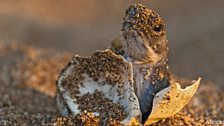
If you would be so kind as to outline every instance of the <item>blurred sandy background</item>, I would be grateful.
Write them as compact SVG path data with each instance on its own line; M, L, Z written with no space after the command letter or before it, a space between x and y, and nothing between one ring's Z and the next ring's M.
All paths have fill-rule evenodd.
M215 82L221 87L224 88L223 84L224 78L224 30L224 0L193 0L189 1L183 0L144 0L144 2L140 1L122 0L36 0L0 0L0 43L21 43L41 48L49 48L63 52L77 53L83 55L88 55L97 49L105 49L113 38L119 33L121 25L121 21L124 13L124 9L128 7L131 3L137 2L142 3L159 13L165 20L169 42L170 50L170 66L172 71L177 75L188 78L195 78L200 76L207 80Z

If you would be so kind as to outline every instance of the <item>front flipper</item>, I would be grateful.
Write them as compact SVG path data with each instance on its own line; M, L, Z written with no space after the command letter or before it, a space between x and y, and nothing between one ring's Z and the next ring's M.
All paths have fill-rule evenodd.
M163 78L163 79L158 81L154 84L148 80L149 81L144 81L144 85L149 85L144 89L144 93L141 96L139 102L140 100L140 109L142 113L142 122L145 122L149 115L150 115L152 108L153 104L153 100L156 94L160 91L169 86L169 82L168 78Z
M166 66L166 64L155 67L149 67L148 65L142 64L136 64L138 65L133 65L134 69L134 77L135 81L134 85L135 87L135 91L139 100L141 113L142 113L142 122L144 123L150 114L152 109L153 101L154 98L157 93L162 90L166 88L170 85L169 80L169 75L170 75Z
M133 74L132 67L131 63L125 61L122 57L115 54L109 50L104 51L98 51L89 57L85 57L75 56L71 62L67 66L63 71L59 78L57 83L58 91L63 100L58 100L58 102L65 102L63 103L59 103L59 109L64 109L60 106L65 104L67 110L60 112L69 112L74 115L80 114L82 112L86 110L100 116L102 124L106 124L109 119L114 118L115 120L119 120L120 113L122 117L120 121L124 124L128 124L132 118L140 118L141 114L138 99L134 92L133 83Z

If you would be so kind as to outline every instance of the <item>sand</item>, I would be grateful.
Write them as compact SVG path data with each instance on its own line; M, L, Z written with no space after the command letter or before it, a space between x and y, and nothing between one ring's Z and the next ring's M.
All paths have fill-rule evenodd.
M48 50L38 49L31 47L13 44L7 45L0 45L0 94L0 125L65 125L98 125L100 120L93 115L87 112L75 117L70 116L68 117L61 117L57 109L55 99L55 82L61 70L67 63L72 58L72 54L66 53L58 53L52 50ZM203 82L200 86L198 91L190 103L183 110L172 117L163 120L153 125L201 125L218 124L223 125L224 121L224 95L220 88L217 87L216 84L209 82ZM185 79L179 79L185 83L189 81ZM116 121L112 121L111 125L117 125Z

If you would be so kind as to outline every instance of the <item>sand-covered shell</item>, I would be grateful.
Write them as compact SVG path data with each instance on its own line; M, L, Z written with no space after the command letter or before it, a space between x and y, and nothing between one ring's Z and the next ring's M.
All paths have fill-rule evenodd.
M69 63L62 72L57 82L57 103L59 110L62 115L69 115L67 114L77 115L85 111L91 112L95 115L100 117L101 125L106 125L110 119L117 120L123 124L128 125L134 118L140 123L142 123L141 117L142 115L138 98L135 93L134 88L132 64L128 62L122 57L116 54L109 50L103 51L97 51L89 57L82 57L76 55ZM174 82L170 82L169 87L165 88L156 94L153 100L152 110L150 114L145 122L145 125L153 123L165 118L169 117L180 111L191 99L195 93L199 85L201 79L200 78L189 86L182 89L178 83Z
M115 54L109 50L104 51L96 51L92 56L88 57L81 57L76 55L73 59L65 68L61 74L58 80L57 86L58 90L57 97L57 103L60 111L62 115L66 115L71 114L76 115L84 111L92 112L101 117L102 126L103 124L104 126L109 119L116 119L126 125L132 118L140 118L141 114L139 106L138 98L135 94L133 86L133 79L132 64L125 61L122 57Z

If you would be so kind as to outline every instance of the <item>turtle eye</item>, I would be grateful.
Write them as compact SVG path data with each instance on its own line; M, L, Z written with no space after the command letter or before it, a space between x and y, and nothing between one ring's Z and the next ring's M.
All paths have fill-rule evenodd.
M159 25L155 26L153 30L157 32L160 32L161 31L163 26L162 25Z

